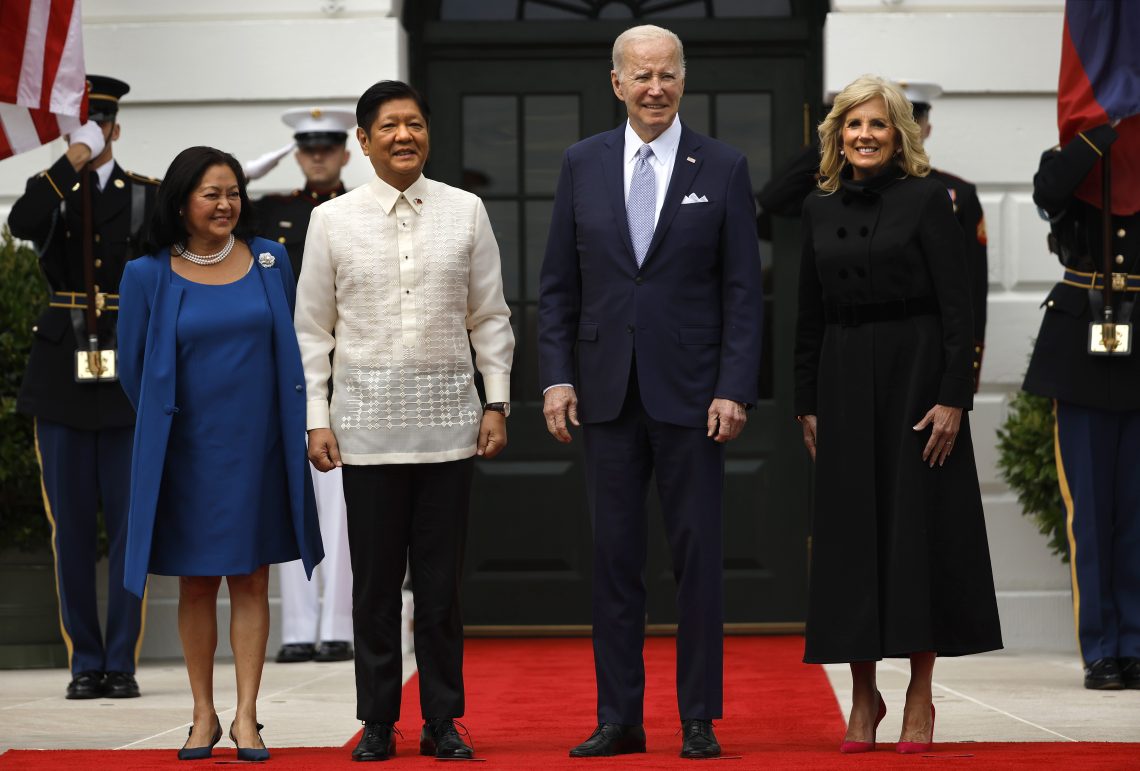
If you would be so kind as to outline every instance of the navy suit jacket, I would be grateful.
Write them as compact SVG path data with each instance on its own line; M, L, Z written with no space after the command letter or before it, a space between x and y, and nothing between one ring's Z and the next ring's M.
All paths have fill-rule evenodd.
M625 125L581 141L565 151L540 280L538 336L541 387L568 382L577 388L579 420L589 423L616 419L627 394L631 363L635 359L642 403L654 420L684 426L703 427L714 396L751 404L757 402L761 346L762 286L752 190L745 158L735 149L683 127L674 167L655 231L641 269L636 264L626 217L623 169ZM692 193L708 202L681 204Z

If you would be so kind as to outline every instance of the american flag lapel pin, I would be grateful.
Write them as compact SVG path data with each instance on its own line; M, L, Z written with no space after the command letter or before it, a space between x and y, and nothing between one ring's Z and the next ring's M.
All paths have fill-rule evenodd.
M687 156L686 158L687 162L695 164L696 160L692 157L691 156Z

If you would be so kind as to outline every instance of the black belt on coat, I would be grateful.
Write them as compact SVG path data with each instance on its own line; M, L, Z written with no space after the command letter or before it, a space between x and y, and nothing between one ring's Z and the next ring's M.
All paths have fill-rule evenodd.
M824 303L824 321L829 324L838 324L845 327L853 327L868 323L899 320L921 315L939 315L939 305L934 295L915 298L903 298L878 302L856 303Z

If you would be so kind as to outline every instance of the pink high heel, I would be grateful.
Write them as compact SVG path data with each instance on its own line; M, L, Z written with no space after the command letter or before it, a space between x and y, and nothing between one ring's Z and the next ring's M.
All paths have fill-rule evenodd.
M896 744L896 752L902 754L913 754L924 753L930 750L933 744L935 709L933 703L931 706L931 741L923 743L921 742L903 742L901 741Z
M844 741L841 745L839 751L846 754L861 753L873 751L876 745L874 736L877 731L878 726L884 718L886 713L886 706L880 692L878 695L879 703L879 707L877 717L874 725L872 741L868 742L852 741Z

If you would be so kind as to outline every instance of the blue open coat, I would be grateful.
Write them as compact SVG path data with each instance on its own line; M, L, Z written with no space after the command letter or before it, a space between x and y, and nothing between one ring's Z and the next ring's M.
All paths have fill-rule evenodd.
M172 419L178 407L175 399L177 355L176 325L183 289L173 282L169 249L128 262L120 282L119 343L119 378L137 413L131 474L131 492L123 586L141 598L146 583L155 518ZM309 576L324 556L305 444L306 397L303 370L293 324L295 281L287 254L281 244L254 237L248 244L256 262L252 268L262 281L272 314L280 429L286 455L285 464L292 523L302 561ZM217 484L231 483L221 478Z

